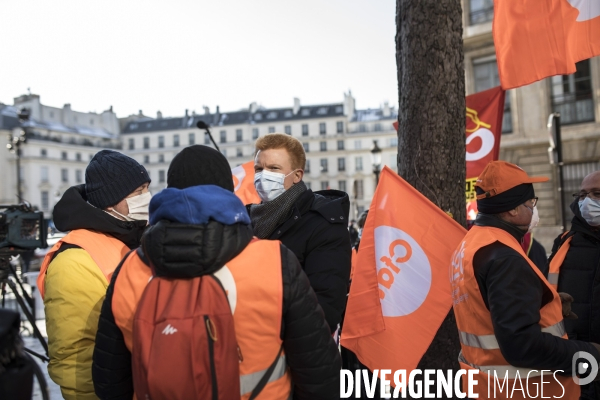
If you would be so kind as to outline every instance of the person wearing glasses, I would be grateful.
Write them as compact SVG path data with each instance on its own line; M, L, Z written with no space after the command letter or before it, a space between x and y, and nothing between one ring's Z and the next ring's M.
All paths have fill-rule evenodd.
M573 297L572 310L579 318L565 321L565 327L569 338L600 343L600 171L596 171L586 176L582 182L578 193L573 194L574 200L570 207L574 215L571 222L571 229L566 233L558 236L555 241L550 258L550 271L548 279L559 291L568 293ZM600 399L600 382L594 382L582 387L582 398Z
M508 378L508 387L521 387L534 394L543 379L545 396L567 399L579 399L579 388L571 378L573 356L581 351L591 354L596 360L600 359L600 346L577 340L567 340L562 319L569 314L568 302L563 305L561 297L550 285L544 275L526 255L521 246L524 235L538 224L537 198L532 184L548 181L546 177L531 177L517 165L502 161L493 161L487 165L478 178L475 185L479 212L473 226L459 245L453 257L450 268L453 304L461 346L459 361L464 370L478 369L476 392L485 399L494 382L493 376Z

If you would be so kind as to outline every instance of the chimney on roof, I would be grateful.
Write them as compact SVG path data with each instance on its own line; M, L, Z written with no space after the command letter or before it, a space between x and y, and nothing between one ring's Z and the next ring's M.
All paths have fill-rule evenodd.
M155 118L160 119L161 119L163 118L162 113L160 110L158 111L157 112L157 117Z
M140 109L138 114L139 116L143 116L143 113L141 109Z
M185 109L185 117L188 117L188 109Z
M220 108L217 104L216 109L216 114L220 114Z
M354 116L355 110L355 100L350 91L349 90L348 94L344 93L344 103L343 107L344 115L346 115L348 119L348 120L352 120Z
M258 110L258 104L256 102L252 102L249 107L249 111L252 115L253 114Z
M389 105L389 102L385 101L383 107L383 116L386 117L390 117L391 115L391 109Z
M294 115L298 114L298 113L300 109L300 99L295 97L294 100L293 113Z
M204 115L208 115L210 114L210 110L208 106L203 106L204 114Z

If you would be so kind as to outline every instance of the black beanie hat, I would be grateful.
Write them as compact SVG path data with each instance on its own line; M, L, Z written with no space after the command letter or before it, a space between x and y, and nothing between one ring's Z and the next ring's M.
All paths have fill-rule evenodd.
M171 188L183 189L194 186L203 185L215 185L233 192L234 188L231 168L226 158L218 151L210 147L202 145L194 145L184 149L175 156L170 165L167 175L167 185Z
M86 169L85 178L85 189L88 202L94 206L103 209L107 207L115 205L125 198L140 186L151 181L147 171L144 167L135 160L121 153L110 150L102 150L93 157Z
M477 207L478 211L487 214L496 214L508 211L513 209L535 197L534 189L532 183L524 183L516 186L497 195L477 200ZM475 187L477 195L486 193L483 189L479 187Z

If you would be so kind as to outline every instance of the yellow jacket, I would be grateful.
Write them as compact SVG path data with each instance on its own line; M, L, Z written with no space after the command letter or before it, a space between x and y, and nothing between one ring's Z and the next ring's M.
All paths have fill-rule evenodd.
M75 399L96 399L91 374L92 358L101 307L108 287L108 281L92 258L85 250L74 248L58 254L49 265L45 278L45 291L44 300L50 359L48 370L51 379L60 386L63 397L68 400Z

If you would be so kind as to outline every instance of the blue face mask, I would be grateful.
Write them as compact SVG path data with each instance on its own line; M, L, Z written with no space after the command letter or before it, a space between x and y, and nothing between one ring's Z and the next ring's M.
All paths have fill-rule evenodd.
M586 197L583 201L578 202L582 217L583 217L590 226L600 226L600 201L591 199L590 197Z
M255 174L254 182L257 193L263 202L272 201L285 191L284 185L284 181L286 177L295 172L295 170L286 175L279 173L272 172L267 170L264 170Z

